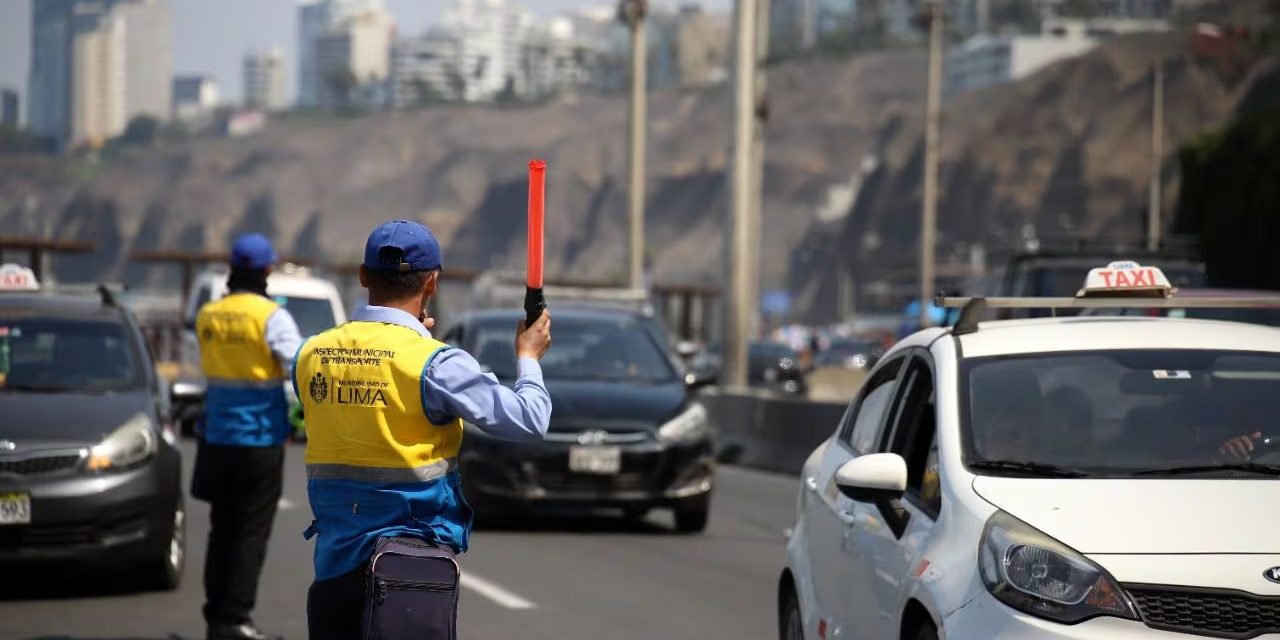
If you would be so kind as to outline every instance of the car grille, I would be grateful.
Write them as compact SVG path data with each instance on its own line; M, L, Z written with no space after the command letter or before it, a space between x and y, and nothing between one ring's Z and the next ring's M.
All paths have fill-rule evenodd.
M66 453L64 454L31 456L19 458L0 457L0 478L7 475L24 477L43 476L66 474L74 472L80 463L81 457L79 453Z
M0 529L0 549L16 547L50 547L95 544L99 541L93 526L20 526Z
M1225 638L1251 638L1263 634L1280 632L1280 598L1260 597L1237 591L1219 591L1171 587L1128 586L1127 590L1132 597L1145 624L1151 628Z

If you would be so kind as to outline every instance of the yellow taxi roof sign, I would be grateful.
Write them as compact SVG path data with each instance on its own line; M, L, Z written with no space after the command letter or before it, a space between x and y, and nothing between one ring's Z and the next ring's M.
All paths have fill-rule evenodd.
M1113 261L1105 267L1091 269L1088 274L1083 288L1077 293L1077 297L1169 297L1174 292L1174 288L1159 267L1143 266L1133 261Z
M0 265L0 291L40 291L39 283L33 271L29 268L14 264Z

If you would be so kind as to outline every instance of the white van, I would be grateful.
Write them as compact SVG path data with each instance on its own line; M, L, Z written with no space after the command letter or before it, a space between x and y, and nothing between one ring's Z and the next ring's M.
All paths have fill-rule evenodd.
M304 339L346 322L347 314L337 286L331 281L311 274L307 268L285 263L269 275L267 294L289 311L295 320ZM194 329L197 314L204 305L227 295L228 270L223 267L206 270L195 279L184 315L182 350L184 377L193 382L201 377L199 348ZM202 408L203 398L203 384L183 385L189 393L174 398L183 432L191 433ZM291 388L287 395L292 403L294 398Z

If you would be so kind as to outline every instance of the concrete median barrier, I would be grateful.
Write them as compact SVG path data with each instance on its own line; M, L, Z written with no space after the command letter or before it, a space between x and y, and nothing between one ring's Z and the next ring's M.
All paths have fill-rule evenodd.
M722 462L789 474L799 473L807 457L818 445L832 434L844 413L847 403L826 402L775 396L760 393L710 390L703 397L717 431L716 456Z

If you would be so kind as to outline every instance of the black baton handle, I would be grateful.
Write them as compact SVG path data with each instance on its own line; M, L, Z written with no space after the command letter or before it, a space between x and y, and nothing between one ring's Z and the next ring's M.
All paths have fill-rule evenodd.
M526 315L526 328L531 327L547 307L542 288L526 287L526 293L524 301L524 308Z

